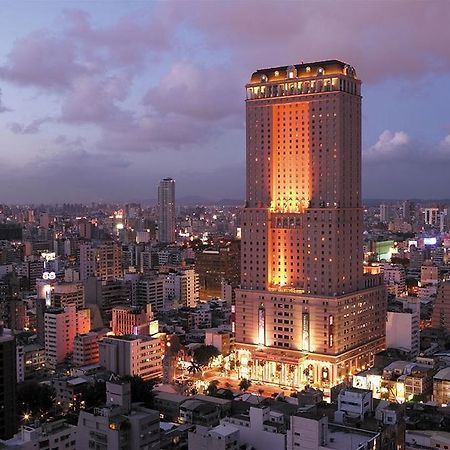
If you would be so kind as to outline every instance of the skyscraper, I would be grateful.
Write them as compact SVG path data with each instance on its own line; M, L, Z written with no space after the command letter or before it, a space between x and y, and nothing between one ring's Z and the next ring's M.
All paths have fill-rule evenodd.
M380 275L363 275L363 220L361 204L361 109L360 82L353 67L339 61L333 60L259 70L252 74L247 90L246 110L247 130L247 184L246 205L242 216L241 271L241 288L236 295L236 336L239 373L241 377L298 388L308 384L320 385L326 390L355 371L371 365L374 353L384 348L386 306L384 289Z
M175 181L171 178L166 178L160 181L158 189L158 212L159 218L158 222L159 240L162 243L171 243L175 241L176 214L175 209Z

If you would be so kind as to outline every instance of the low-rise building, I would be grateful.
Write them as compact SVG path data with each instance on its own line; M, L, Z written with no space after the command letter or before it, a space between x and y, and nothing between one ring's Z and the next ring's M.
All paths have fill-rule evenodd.
M76 444L76 449L104 449L112 450L137 449L156 450L160 448L160 423L158 411L151 410L140 405L131 403L131 389L129 383L107 382L106 406L91 410L81 411L78 420Z
M433 378L433 399L438 405L442 405L446 406L450 404L450 367L446 367L438 372L436 374Z
M12 438L6 441L0 441L0 447L5 449L16 450L33 450L37 449L66 450L75 450L77 427L62 420L52 422L48 422L41 425L38 423L34 425L23 425L18 433Z

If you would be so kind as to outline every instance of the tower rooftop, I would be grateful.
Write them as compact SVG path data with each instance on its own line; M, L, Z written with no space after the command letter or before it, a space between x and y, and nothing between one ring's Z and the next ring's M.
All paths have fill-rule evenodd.
M344 62L337 60L326 60L322 61L310 62L291 65L258 69L251 75L250 84L265 82L271 82L289 79L309 78L315 75L319 76L340 75L346 75L357 79L355 69L350 65Z

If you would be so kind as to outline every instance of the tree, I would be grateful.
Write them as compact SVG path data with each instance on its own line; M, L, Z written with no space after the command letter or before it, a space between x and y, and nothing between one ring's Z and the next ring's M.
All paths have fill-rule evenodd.
M187 369L189 373L194 374L201 372L201 367L198 363L193 360L190 363L190 364Z
M88 386L85 390L83 394L83 398L85 402L85 407L88 408L94 407L98 407L106 403L106 383L100 379L93 384Z
M28 382L20 383L17 388L17 410L20 417L31 416L31 419L40 419L42 416L46 417L55 406L55 390L46 384L42 384L32 381Z
M219 350L215 346L211 345L204 345L197 347L194 351L193 358L196 363L201 366L208 366L212 359L220 355Z
M251 380L249 380L244 378L240 381L239 385L239 389L244 392L245 392L249 389L252 384Z
M207 395L214 396L216 395L218 390L219 382L218 380L212 380L209 384L209 385L206 391Z
M128 375L121 378L122 381L130 382L131 388L131 401L136 402L143 403L145 407L149 408L153 408L154 396L153 390L154 382L150 381L146 381L142 378L136 375L130 376Z

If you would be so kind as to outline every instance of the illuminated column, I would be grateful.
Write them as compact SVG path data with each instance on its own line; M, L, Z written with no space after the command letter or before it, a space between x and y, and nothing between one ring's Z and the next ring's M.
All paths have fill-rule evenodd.
M265 346L266 340L265 319L265 309L263 304L261 304L258 310L258 345L263 346Z

